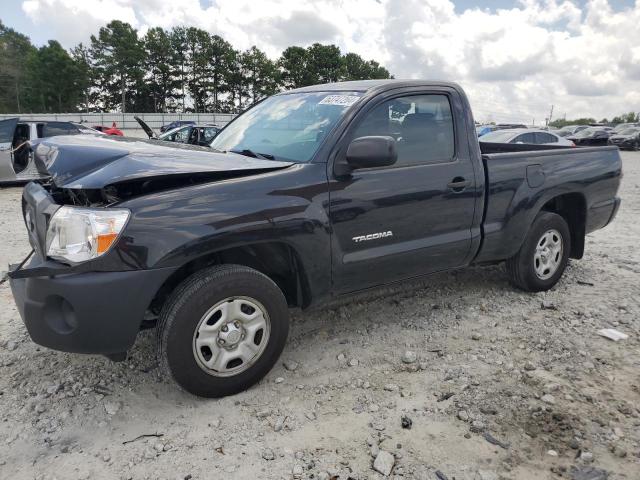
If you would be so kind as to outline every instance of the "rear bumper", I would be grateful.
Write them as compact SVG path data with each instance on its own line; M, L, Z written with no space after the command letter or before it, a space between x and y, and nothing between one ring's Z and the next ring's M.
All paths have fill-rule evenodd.
M118 272L92 272L45 277L10 278L10 283L15 302L32 340L38 344L51 349L78 353L111 354L125 352L133 345L145 312L159 288L175 268ZM34 258L26 269L37 266L38 260Z
M592 206L587 213L587 218L586 233L590 233L596 230L603 228L613 221L619 209L621 202L621 198L617 196L611 199L601 202Z

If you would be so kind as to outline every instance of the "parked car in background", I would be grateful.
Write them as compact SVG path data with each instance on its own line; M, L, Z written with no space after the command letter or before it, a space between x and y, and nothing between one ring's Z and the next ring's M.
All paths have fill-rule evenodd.
M161 126L160 129L160 133L163 133L174 129L180 127L187 125L196 125L196 121L186 120L181 120L179 121L174 121L166 125Z
M136 116L135 118L150 139L187 144L204 146L208 146L220 130L218 126L209 124L201 125L191 124L175 128L158 135L143 120Z
M608 144L617 146L621 149L631 149L636 151L640 150L640 127L635 126L633 127L629 127L619 132L615 133L615 130L611 135L608 140Z
M479 142L490 143L502 143L517 144L540 145L551 145L572 147L576 145L571 141L566 139L554 133L538 129L521 129L500 130L486 134L479 138Z
M616 133L616 134L621 132L629 128L634 127L640 127L640 124L634 123L620 123L622 124L618 124L613 127L612 131Z
M29 142L36 139L61 135L89 134L98 135L104 134L90 127L78 123L63 121L20 120L18 117L0 121L0 184L9 183L24 182L46 178L47 174L42 174L36 167L33 160L33 154Z
M559 136L564 137L568 137L573 135L580 131L590 127L587 125L568 125L563 127L556 132Z
M94 126L91 128L93 128L107 135L124 136L124 133L119 129L114 125L110 127L106 126Z
M569 140L573 141L576 146L594 146L607 145L610 135L610 131L602 127L589 127L579 131L573 135L566 137Z
M208 146L220 130L219 126L213 125L187 125L189 126L180 127L166 132L158 137L158 140L204 146Z

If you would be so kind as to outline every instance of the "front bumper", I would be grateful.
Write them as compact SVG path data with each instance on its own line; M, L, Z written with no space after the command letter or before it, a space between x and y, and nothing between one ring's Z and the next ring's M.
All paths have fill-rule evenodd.
M100 354L115 354L126 352L134 343L146 310L163 282L174 272L175 268L113 272L89 272L48 276L25 276L32 269L36 272L42 262L37 255L21 270L24 278L15 278L10 274L10 283L15 302L28 331L34 342L48 348L70 352Z

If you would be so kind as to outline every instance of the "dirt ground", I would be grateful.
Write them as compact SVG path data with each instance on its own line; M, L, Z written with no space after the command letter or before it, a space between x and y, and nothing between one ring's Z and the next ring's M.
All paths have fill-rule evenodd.
M0 478L20 479L373 479L384 478L374 467L384 470L384 461L393 466L391 477L440 480L639 479L640 469L640 153L623 153L625 174L621 193L623 203L615 224L588 236L584 260L572 261L562 281L551 291L539 295L516 291L508 285L503 266L471 268L380 291L325 310L294 313L290 338L280 364L257 386L239 395L219 400L203 400L182 392L157 373L153 332L143 331L125 363L113 363L101 357L66 354L38 347L28 337L6 284L0 287ZM29 250L20 213L19 188L0 189L0 265L20 260ZM596 335L597 329L613 327L629 335L628 339L616 343Z

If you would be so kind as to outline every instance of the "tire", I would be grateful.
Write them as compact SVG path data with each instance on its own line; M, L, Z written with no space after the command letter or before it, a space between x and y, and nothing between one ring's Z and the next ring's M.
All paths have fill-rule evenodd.
M634 144L633 149L635 151L639 151L640 149L640 143L637 139Z
M531 292L536 292L549 290L558 282L566 267L570 254L571 239L569 226L562 216L548 212L540 212L535 218L521 247L517 254L506 261L507 272L511 283L518 288ZM547 245L546 256L544 249Z
M284 349L289 329L289 310L283 293L271 279L256 270L238 265L222 265L200 271L183 281L168 298L161 312L157 332L157 348L158 360L162 371L188 392L202 397L215 398L231 395L247 389L259 381L270 371Z

